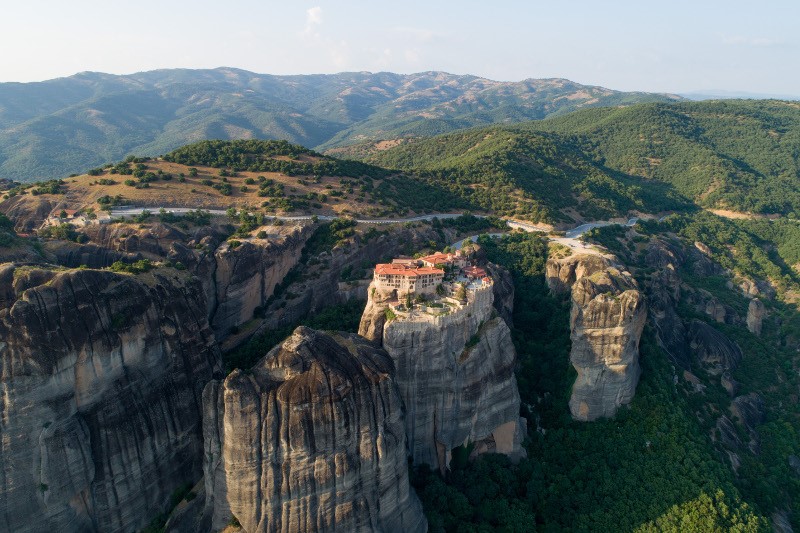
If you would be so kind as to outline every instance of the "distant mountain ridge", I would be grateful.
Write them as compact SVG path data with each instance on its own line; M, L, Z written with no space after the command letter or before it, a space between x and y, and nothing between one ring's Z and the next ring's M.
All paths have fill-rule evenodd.
M680 100L677 95L621 92L559 79L531 79L518 82L499 82L475 76L432 72L409 74L355 72L327 75L266 75L230 68L207 70L171 69L121 75L87 72L39 83L0 83L0 177L24 181L63 176L122 158L127 154L156 155L201 139L267 138L282 139L323 150L364 140L438 134L475 126L526 121L564 114L582 108Z

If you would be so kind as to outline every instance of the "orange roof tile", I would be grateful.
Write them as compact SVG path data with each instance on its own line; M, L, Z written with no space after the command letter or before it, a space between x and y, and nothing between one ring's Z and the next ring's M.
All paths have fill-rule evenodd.
M464 269L465 274L470 277L482 277L480 278L486 277L487 273L486 273L485 269L479 267L473 266L469 266Z
M435 264L439 263L452 262L456 257L452 254L448 254L439 252L420 258L421 261L427 262Z
M407 277L412 277L429 274L444 274L443 270L431 267L413 267L400 264L377 264L375 267L375 273L379 275L399 275Z

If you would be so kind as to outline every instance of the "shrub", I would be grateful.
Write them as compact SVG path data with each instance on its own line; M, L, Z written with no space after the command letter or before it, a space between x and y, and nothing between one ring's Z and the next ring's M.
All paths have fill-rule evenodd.
M108 269L114 272L122 272L136 274L144 273L152 270L155 266L149 259L142 259L130 264L119 261L114 262Z

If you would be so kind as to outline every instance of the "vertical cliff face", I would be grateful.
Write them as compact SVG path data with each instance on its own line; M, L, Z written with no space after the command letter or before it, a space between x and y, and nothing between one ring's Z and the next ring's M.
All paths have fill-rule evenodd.
M200 280L206 295L208 319L217 336L221 341L232 329L252 320L256 308L264 306L274 292L275 288L298 263L304 245L313 232L313 226L263 226L259 229L268 233L266 238L242 238L238 246L233 247L225 239L230 232L219 226L205 226L189 230L178 229L172 225L156 222L144 227L132 224L106 224L87 226L81 230L91 239L91 243L83 244L61 241L50 241L45 244L45 250L50 253L58 264L73 267L84 265L94 268L104 268L119 260L128 263L143 259L180 263Z
M470 296L470 304L462 310L434 319L405 320L397 319L387 320L385 312L392 296L370 288L369 300L361 321L359 333L382 346L391 355L397 369L397 380L406 408L406 431L410 456L416 464L425 463L443 470L448 466L452 449L464 444L474 444L476 453L493 451L516 457L522 455L521 444L525 431L519 417L520 401L514 371L516 356L508 326L493 308L494 295L491 288Z
M6 265L0 268L0 379L3 389L0 425L0 531L130 531L140 528L163 509L171 493L180 485L200 477L202 452L201 389L221 363L206 317L204 296L200 283L170 268L136 276L89 270L54 270Z
M247 373L236 370L223 381L211 381L204 390L205 476L206 509L204 522L196 527L220 529L235 515L246 532L284 531L423 531L428 527L420 505L408 482L402 403L393 379L394 366L387 353L353 334L332 335L300 327Z
M299 260L303 246L312 232L311 227L297 226L280 236L267 240L258 239L243 242L240 246L233 248L226 242L214 254L216 268L213 274L212 298L216 305L211 318L212 327L220 335L224 336L234 327L242 324L253 318L253 313L256 308L264 305L273 293L276 286L283 281L286 276Z
M363 269L405 250L416 250L429 246L430 241L442 238L439 234L429 226L407 228L392 228L387 232L367 240L359 237L337 245L331 250L320 253L305 264L298 265L296 281L289 286L286 292L292 293L294 297L278 301L274 301L266 311L267 318L263 326L268 329L283 327L296 323L309 314L316 313L331 305L344 302L351 298L366 299L366 287L360 286L354 287L346 283L340 283L344 272ZM450 229L443 232L451 240L453 233Z
M547 265L548 286L555 292L571 289L572 306L570 327L572 344L570 360L579 375L573 386L569 406L574 419L586 421L614 415L620 406L629 403L634 396L640 373L638 345L646 318L646 306L644 298L632 276L614 267L607 258L597 255L579 255L559 259L549 259Z

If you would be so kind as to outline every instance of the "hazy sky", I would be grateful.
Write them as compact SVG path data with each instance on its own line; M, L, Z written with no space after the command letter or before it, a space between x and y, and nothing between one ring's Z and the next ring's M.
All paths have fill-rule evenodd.
M391 71L404 73L433 70L479 75L498 80L556 77L618 89L675 92L718 90L800 95L800 4L797 0L769 1L674 0L670 2L624 1L469 1L403 0L392 2L338 0L282 1L229 0L225 2L170 0L3 0L0 9L0 81L35 81L91 70L121 74L160 68L186 67L191 68L236 67L263 73L331 73L343 71Z

